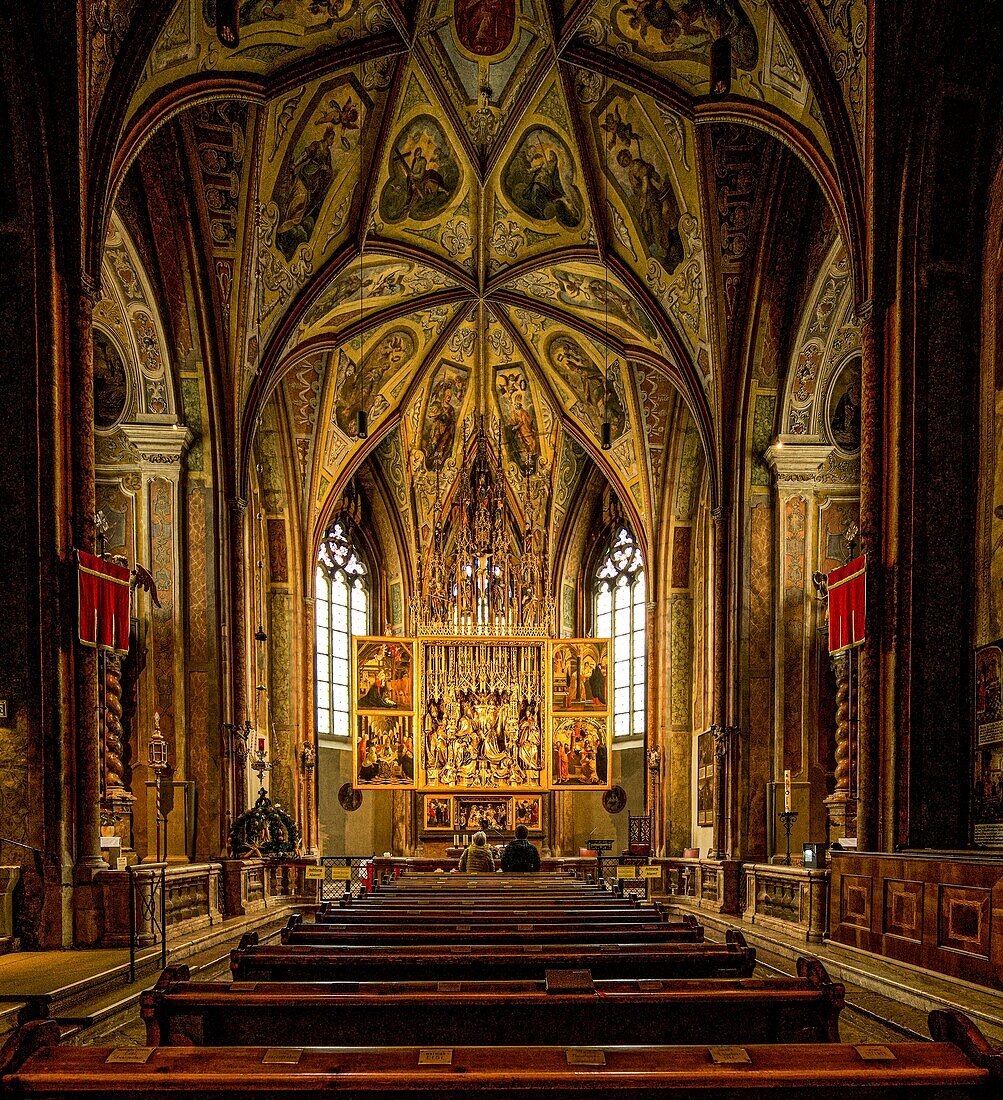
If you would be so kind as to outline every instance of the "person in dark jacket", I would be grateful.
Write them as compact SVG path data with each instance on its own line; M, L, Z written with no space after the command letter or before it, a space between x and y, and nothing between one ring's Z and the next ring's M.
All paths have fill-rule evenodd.
M501 858L501 868L503 872L539 872L541 864L539 852L535 846L528 841L528 829L524 824L516 827L516 838L507 844Z

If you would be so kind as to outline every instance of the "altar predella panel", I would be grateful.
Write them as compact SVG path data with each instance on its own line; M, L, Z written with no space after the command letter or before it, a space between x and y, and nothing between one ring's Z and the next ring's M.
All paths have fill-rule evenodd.
M550 789L608 789L610 785L610 693L609 640L489 637L425 638L356 637L353 666L353 768L355 788L452 792L538 792Z

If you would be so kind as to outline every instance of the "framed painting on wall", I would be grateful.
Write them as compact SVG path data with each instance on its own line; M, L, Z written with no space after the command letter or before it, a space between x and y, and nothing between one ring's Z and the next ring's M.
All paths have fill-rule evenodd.
M441 830L448 831L452 829L453 822L452 799L449 795L426 795L423 799L423 821L425 830Z
M385 713L357 714L355 721L355 735L353 741L353 785L360 789L415 789L415 773L413 719L411 715L383 712Z
M355 711L360 712L395 710L414 713L415 674L414 643L409 639L388 637L355 637L355 659L353 665L353 696Z
M611 689L609 678L609 641L604 639L570 639L551 642L550 659L552 711L553 715L566 714L608 714Z
M996 848L1003 847L1003 640L976 648L975 661L975 731L973 751L972 802L973 840L976 845Z
M513 828L523 825L532 832L536 832L542 830L542 796L524 796L516 795L514 799L513 814L514 812Z
M553 788L580 788L607 789L611 785L610 772L610 740L609 719L604 716L566 716L554 718L551 739L551 783Z
M714 736L709 730L697 736L697 747L698 770L697 779L697 827L713 826L713 791L714 769Z
M481 830L485 831L490 838L493 834L511 832L514 828L512 821L512 796L497 796L475 795L459 795L454 797L454 832L468 834Z

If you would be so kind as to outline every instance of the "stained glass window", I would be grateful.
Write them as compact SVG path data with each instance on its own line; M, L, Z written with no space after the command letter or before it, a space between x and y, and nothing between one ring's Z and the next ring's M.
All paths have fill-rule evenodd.
M315 615L316 728L318 737L348 740L350 735L350 668L352 636L368 634L368 569L346 523L336 519L327 531L319 552L316 572Z
M612 641L613 685L613 732L615 740L643 737L645 730L646 674L646 587L642 553L628 527L621 525L615 530L606 553L601 559L595 578L594 620L596 637L610 637Z

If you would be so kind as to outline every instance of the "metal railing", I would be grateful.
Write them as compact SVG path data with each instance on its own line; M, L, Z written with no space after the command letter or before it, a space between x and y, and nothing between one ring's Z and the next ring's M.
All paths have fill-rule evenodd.
M160 968L167 966L166 864L128 865L129 883L129 984L136 981L136 953L138 947L160 944ZM138 881L142 875L143 882Z
M318 880L318 904L339 900L347 894L357 898L363 888L369 889L372 885L373 863L373 856L321 856L319 863L324 872L324 877ZM336 868L350 868L350 878L335 878L332 872Z

